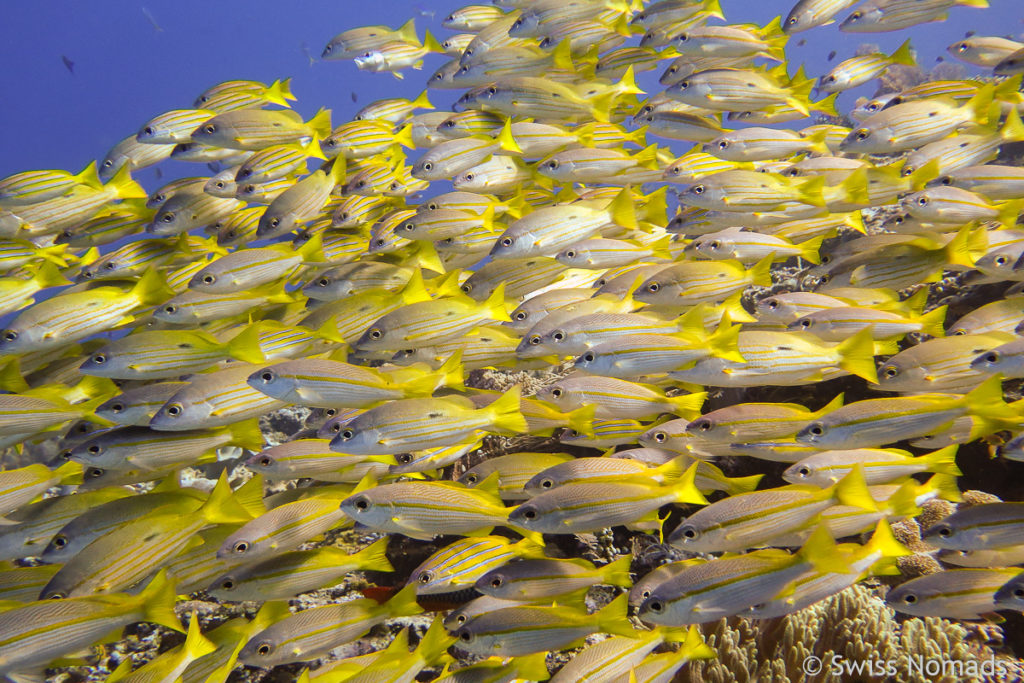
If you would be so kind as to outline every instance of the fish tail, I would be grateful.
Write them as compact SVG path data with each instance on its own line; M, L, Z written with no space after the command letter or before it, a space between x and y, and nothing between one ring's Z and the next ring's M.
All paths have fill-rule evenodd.
M399 28L397 32L400 38L404 41L413 44L419 44L419 41L415 25L415 17L407 21Z
M591 404L572 410L566 415L569 428L589 438L593 438L594 435L592 425L596 410L596 404Z
M659 258L667 260L671 260L672 257L669 251L669 246L672 240L672 235L665 235L650 245L651 252L651 256L655 258Z
M726 493L729 495L735 495L755 491L760 481L765 476L762 474L757 474L743 477L727 478L725 480L728 486Z
M394 572L395 570L386 555L386 549L389 541L389 537L385 536L351 556L352 560L358 563L360 569L385 572Z
M169 580L165 570L161 570L149 583L143 591L132 599L140 604L144 605L145 620L178 631L183 631L180 621L174 613L175 597L175 587Z
M515 675L517 679L522 680L546 681L551 677L546 664L547 651L544 651L536 653L517 657L513 660Z
M866 327L855 335L840 343L837 349L840 358L839 363L840 368L852 374L863 378L877 385L877 367L874 359L875 347L871 327Z
M809 205L824 208L826 204L822 193L825 179L824 176L815 176L797 184L795 188L796 192L796 200Z
M593 615L598 629L601 632L633 638L637 635L627 616L628 602L628 595L624 593Z
M781 62L785 62L785 47L790 37L782 30L781 23L781 16L776 16L765 26L758 32L761 38L768 46L766 53L768 57L777 60Z
M78 183L86 185L95 189L102 189L103 185L98 175L96 161L91 161L84 169L73 177Z
M920 316L918 322L921 326L920 332L935 337L940 337L945 336L944 326L946 314L947 306L944 305Z
M260 331L258 326L254 324L246 327L243 331L233 338L225 345L225 349L230 357L249 363L258 364L267 360L259 344L260 338Z
M287 78L283 80L279 79L274 81L267 89L264 96L267 101L285 107L289 107L288 100L296 100L290 89L291 82L291 78Z
M1018 217L1021 212L1023 202L1019 199L1015 199L1006 202L1001 205L997 216L997 221L1009 230L1014 228Z
M859 168L851 173L839 183L840 195L841 200L845 202L865 206L871 206L871 201L869 191L868 173L866 168Z
M728 315L730 321L737 323L756 322L756 318L746 311L742 304L742 300L743 290L734 293L724 300L719 306L724 315Z
M846 573L850 571L849 567L836 550L835 543L826 524L818 524L797 553L802 560L811 564L817 570L824 573Z
M979 8L987 8L990 6L988 0L955 0L955 4L968 7Z
M31 388L25 380L20 366L20 362L18 358L14 356L8 356L0 360L0 390L5 392L18 393L27 391Z
M749 284L755 286L770 287L772 283L771 276L772 256L768 255L749 269L747 273Z
M146 198L148 194L145 189L131 178L129 164L126 164L120 168L110 181L103 187L112 190L116 196L121 199L130 199L134 198L141 199Z
M254 517L261 515L267 511L266 505L263 500L264 490L264 479L262 475L257 474L240 486L234 493L234 497L242 507Z
M876 511L878 507L866 484L862 466L858 464L834 486L834 498L842 504L870 511Z
M520 410L521 390L520 385L515 385L485 409L491 413L493 428L508 433L525 433L528 429L527 423Z
M738 339L742 326L733 324L726 314L715 332L707 338L706 343L712 356L736 362L744 363L745 359L739 350Z
M608 585L623 587L628 587L632 585L632 581L630 573L630 568L632 560L632 555L627 554L608 564L603 566L600 570L601 582Z
M321 139L329 136L332 130L331 121L331 109L320 109L314 117L306 123L311 135L318 135Z
M570 39L567 37L558 43L551 54L551 62L554 67L565 70L569 72L574 72L576 68L572 58Z
M822 112L829 115L838 117L839 115L836 105L837 96L841 93L837 92L829 95L815 102L810 103L813 110Z
M928 470L935 473L949 475L955 477L963 475L956 463L956 456L959 446L955 444L931 453L921 457L928 466Z
M957 483L957 477L952 475L947 474L937 473L925 483L928 488L936 492L939 498L952 502L961 502L963 498Z
M877 524L874 532L865 547L869 554L876 552L880 554L883 558L893 558L912 555L913 553L902 544L897 541L892 531L887 519L883 518Z
M708 502L696 487L695 482L697 470L699 463L693 462L686 470L675 483L671 485L672 490L675 495L675 503L688 504L706 505Z
M389 618L418 615L423 612L423 608L416 602L416 588L415 584L409 584L392 597L384 606L384 608Z
M866 230L861 212L858 210L846 214L843 219L843 224L847 227L859 233L866 234Z
M911 479L900 486L897 490L885 503L888 515L895 518L908 517L913 517L920 514L921 510L916 501L918 494L918 485L916 481Z
M995 86L991 83L987 83L980 88L975 95L970 98L963 106L962 108L972 122L982 125L988 124L990 106L993 102L995 90Z
M824 236L820 235L799 245L800 249L800 257L809 262L816 265L820 264L820 257L819 252L821 245L824 240Z
M695 419L700 413L700 409L704 402L707 396L707 392L698 392L680 396L676 396L666 399L670 405L673 413L681 417L689 417L689 419Z
M632 196L628 187L625 187L615 196L609 205L607 210L611 216L612 222L623 227L633 229L638 229L637 219L635 207Z
M1012 107L1009 112L1003 125L999 131L1000 138L1005 141L1012 142L1017 142L1024 141L1024 124L1016 107Z
M702 635L697 626L692 625L688 627L687 636L680 649L680 652L684 652L687 660L706 660L715 659L717 655L716 651L706 644ZM631 671L631 679L635 680L635 674Z
M425 30L424 37L423 48L432 53L444 53L445 49L444 48L431 33L429 30Z
M505 301L505 283L501 282L491 294L481 305L488 316L491 320L505 322L510 321Z
M145 307L159 304L174 296L174 292L168 287L164 278L155 267L150 267L143 275L130 292L137 300L139 305Z
M411 107L414 109L434 109L434 105L428 100L428 92L425 90L411 102Z
M889 57L890 61L894 64L899 64L907 66L915 66L916 62L913 53L910 39L908 38Z
M720 0L704 0L702 4L703 7L702 12L706 14L710 17L714 17L720 19L724 19L724 15L720 4Z
M500 149L504 151L518 154L522 154L523 152L511 132L511 118L507 118L496 138L499 145Z
M455 637L448 635L443 625L443 617L438 615L433 621L421 640L416 650L418 657L423 661L430 662L437 661L455 641ZM408 657L407 653L403 647L399 652L399 657Z
M218 648L215 644L202 635L197 611L193 610L190 619L186 640L182 647L186 659L190 662L211 653Z
M241 504L234 495L227 478L226 469L221 475L206 501L200 509L200 514L211 524L241 524L249 521L254 518Z
M819 418L843 406L845 397L844 393L840 393L821 409L813 413L814 419Z
M1002 375L996 374L986 379L964 397L967 412L974 420L975 426L971 433L972 439L983 433L990 433L1005 428L1020 425L1021 418L1012 407L1004 402L1002 390Z

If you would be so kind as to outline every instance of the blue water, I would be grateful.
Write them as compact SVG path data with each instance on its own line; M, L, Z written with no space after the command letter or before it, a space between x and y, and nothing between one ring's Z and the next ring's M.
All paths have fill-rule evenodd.
M318 54L336 32L369 23L398 26L411 16L418 16L417 25L443 36L451 33L439 25L449 11L469 3L432 0L379 0L372 2L329 0L218 2L191 0L133 2L129 0L26 2L6 1L0 25L0 62L3 66L4 101L0 109L0 177L32 168L60 168L77 171L156 115L170 109L190 107L197 93L220 81L239 78L265 81L292 76L297 110L309 117L321 106L333 108L335 125L347 121L358 108L379 97L416 96L428 75L448 58L442 55L429 55L423 72L407 71L404 82L385 74L361 73L352 62L320 62ZM983 35L1019 35L1024 28L1024 0L992 0L991 9L953 8L949 21L921 26L909 31L922 66L933 67L937 56L953 62L944 48L970 30ZM793 72L801 61L811 76L828 71L827 54L835 49L837 61L852 55L860 43L873 42L889 53L907 37L906 32L879 34L844 34L833 24L794 36L787 49ZM721 0L729 23L755 22L763 25L775 15L787 13L795 0ZM875 86L871 83L841 96L840 109L848 110L856 96L871 95ZM459 91L433 91L432 100L438 107L452 103ZM152 169L138 173L147 188L156 184ZM653 93L652 76L640 82ZM73 62L73 74L65 67L62 56ZM968 66L968 74L982 71Z

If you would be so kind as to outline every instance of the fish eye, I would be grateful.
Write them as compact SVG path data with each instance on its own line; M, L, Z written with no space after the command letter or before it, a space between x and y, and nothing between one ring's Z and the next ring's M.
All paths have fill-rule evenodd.
M696 195L700 195L704 193L705 189L704 185L696 185L691 188L691 192Z
M895 378L899 373L898 369L893 366L886 366L883 371L884 376L888 378Z
M172 212L165 212L161 217L162 222L167 223L172 223L175 219L175 214Z
M408 232L414 231L415 227L416 226L412 223L407 223L402 226L402 229Z
M181 415L183 411L183 406L179 403L173 403L168 406L166 410L166 414L171 417L177 417Z
M354 432L350 429L346 429L340 433L340 437L344 440L349 440L354 436Z
M805 329L807 329L811 327L813 323L813 321L809 319L804 318L799 321L800 326Z
M404 453L397 456L396 455L396 459L399 463L404 464L408 464L413 462L414 456L410 453Z
M915 167L908 165L904 165L900 172L901 176L907 177L912 175L916 171Z
M825 76L824 82L829 83L833 83L836 81L836 77L834 75L830 75L826 77Z
M49 599L63 599L67 598L67 593L62 591L58 591L49 595Z
M998 362L1000 358L1000 353L993 351L985 354L984 358L985 362L994 364L994 363Z
M583 361L588 362L592 362L595 360L595 356L593 352L586 352L582 357Z
M232 546L232 550L236 553L242 554L246 552L250 547L248 542L244 541L238 541Z
M994 261L994 263L998 266L1002 266L1006 264L1008 259L1004 256L1000 255L1000 256L996 257Z
M663 603L659 601L653 601L648 603L647 608L648 606L649 611L656 613L660 613L663 611L664 607Z
M957 47L957 51L962 53L968 51L969 47L968 43L964 42L961 42Z
M558 160L553 159L548 162L547 162L546 166L551 169L556 169L560 166Z
M91 359L94 364L102 365L107 361L105 354L95 354Z
M375 240L375 245L378 246L384 246L387 242L382 238Z
M15 341L18 337L18 333L13 330L6 330L3 334L3 339L6 341L11 342Z
M64 534L59 534L51 540L55 547L62 548L68 544L68 539Z
M469 294L472 290L472 285L468 284L469 283L465 283L460 286L460 290L465 293Z
M565 336L564 332L560 330L557 330L552 333L552 339L559 342L564 340Z
M563 390L557 387L552 389L550 393L553 398L560 398L563 394Z
M206 133L211 134L215 133L217 129L215 125L213 124L209 124L203 127L203 129Z
M913 604L917 602L917 597L914 593L909 593L903 597L903 602L907 604Z
M540 488L551 489L554 485L554 480L547 478L542 480L539 484Z
M719 249L721 246L720 242L718 240L714 240L708 245L710 249L715 250Z
M220 588L224 590L233 590L235 584L233 580L229 578L227 578L220 583Z
M274 463L273 459L269 456L264 456L259 459L258 464L264 467L269 467Z
M266 370L260 374L260 378L263 382L268 383L272 382L275 378L275 373L270 370Z
M811 473L811 469L807 466L802 466L797 470L797 474L803 477L808 477Z
M104 168L109 168L113 166L113 162L109 160L105 160L102 164Z
M265 656L269 655L272 649L271 645L268 643L262 643L257 646L256 652L258 655Z
M460 640L464 642L472 642L473 638L471 633L467 631L462 631L459 636Z
M537 518L537 513L535 509L531 508L527 508L523 510L522 515L525 519L529 520L533 520Z
M855 131L855 138L860 141L867 139L870 135L870 131L866 129L862 128Z
M499 576L497 576L492 579L490 583L491 587L496 588L500 588L503 584L503 579Z
M658 282L654 282L649 284L646 288L647 291L652 293L656 292L660 290L660 286Z
M730 144L728 140L721 140L718 144L719 149L720 149L724 150L728 148Z
M90 454L98 454L102 452L102 448L98 445L94 444L88 447L87 450Z
M953 178L950 176L944 176L939 179L939 183L945 186L953 185Z
M520 321L527 319L528 315L525 311L519 311L514 315L515 320Z
M697 530L690 526L688 526L683 528L680 535L688 540L692 540L696 539L698 535Z
M167 313L170 314L174 314L177 310L177 306L173 305L166 305L163 310Z
M202 282L206 284L212 284L216 282L216 276L212 275L213 274L208 274L202 278Z
M653 436L653 440L658 443L664 443L668 440L668 436L666 432L658 431Z
M488 88L487 92L491 95L495 95L497 92L497 88L492 86Z
M667 69L667 73L672 74L678 71L678 67L674 65L672 66L671 66Z
M474 473L466 474L465 481L471 484L477 483L479 477Z
M143 129L143 133L146 135L153 135L154 133L154 129L150 126L148 126Z
M938 535L943 538L948 538L952 536L952 530L949 526L944 526L937 531Z
M425 584L430 582L433 578L432 572L428 571L423 571L418 578L419 582Z
M500 243L502 246L509 247L513 245L513 240L507 237L502 239Z
M464 178L468 181L472 181L473 180L475 176L471 173L467 173Z
M926 196L922 196L917 199L917 204L920 206L925 206L927 205L929 200Z
M686 42L690 39L687 33L681 33L676 37L676 41L679 42Z
M821 424L816 423L811 425L808 429L809 433L815 436L822 436L824 430Z
M110 406L110 410L115 413L121 413L124 409L124 405L120 403L115 403Z
M88 478L95 479L103 476L105 470L98 468L90 468L84 473Z
M329 408L324 411L326 416L328 417L332 417L336 415L338 410L333 408Z
M541 337L538 335L532 335L529 339L529 343L532 345L539 345L541 342Z
M425 162L422 164L422 168L427 171L428 171L432 170L433 166L434 165L430 162Z
M686 79L677 84L677 88L680 90L684 90L688 88L689 87L689 83Z
M851 20L856 21L862 18L863 16L862 12L858 10L852 13L849 18Z
M788 18L786 23L791 26L795 25L798 23L798 19L795 17L792 17Z
M774 300L770 300L767 305L768 310L773 310L773 311L777 309L779 305L778 301Z
M382 333L378 328L374 328L369 331L368 335L371 339L378 340L382 337Z
M280 219L277 217L273 217L269 222L270 226L274 228L278 227L280 224Z
M321 287L327 287L330 283L331 282L329 278L323 277L318 280L316 284Z
M370 501L365 497L361 497L354 502L355 508L360 511L364 511L368 510L371 506Z

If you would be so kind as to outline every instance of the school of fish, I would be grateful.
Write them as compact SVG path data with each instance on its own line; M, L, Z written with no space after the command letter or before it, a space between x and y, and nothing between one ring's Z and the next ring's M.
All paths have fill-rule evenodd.
M140 621L187 633L185 642L135 670L125 657L109 681L225 681L236 668L312 663L390 619L436 612L424 634L402 630L385 649L303 670L300 681L412 681L431 671L443 681L671 681L692 661L715 657L700 628L724 617L773 618L793 613L871 577L899 574L898 559L911 554L889 527L934 499L960 501L958 446L984 439L1003 460L1024 462L1024 404L1004 399L1003 381L1024 379L1024 169L1006 156L1007 146L1024 141L1024 42L972 35L948 47L950 55L980 69L980 78L927 81L836 111L836 95L916 63L910 40L891 53L849 54L827 71L786 61L786 43L799 31L890 32L988 6L985 0L848 0L801 0L765 26L728 23L715 0L501 0L454 9L442 23L454 33L442 41L408 24L347 29L330 40L321 56L401 78L430 59L444 60L418 97L378 100L340 124L326 107L307 120L293 111L290 83L223 82L147 122L80 173L36 169L0 181L0 441L17 464L0 472L0 674L17 683L36 681ZM1024 610L1024 501L964 506L921 533L946 568L890 588L886 603L907 615L997 620L999 610ZM644 572L621 542L596 563L563 552L562 537L609 538L650 534L674 561ZM175 605L199 590L220 601L261 601L259 612L206 630ZM268 446L257 420L292 405L311 409L315 427ZM991 300L955 319L937 301L941 283L1001 286ZM305 609L288 600L368 572L385 587ZM193 162L197 172L147 193L130 174L168 159ZM436 550L406 577L392 566L398 536ZM541 382L496 391L473 388L484 369ZM232 459L213 486L185 486L181 473ZM744 399L763 387L787 387L814 405ZM822 394L820 383L842 377L864 399ZM354 526L361 550L315 540ZM548 671L547 654L584 646L558 671ZM584 598L598 584L619 595L596 608ZM762 476L783 469L784 485L764 486Z

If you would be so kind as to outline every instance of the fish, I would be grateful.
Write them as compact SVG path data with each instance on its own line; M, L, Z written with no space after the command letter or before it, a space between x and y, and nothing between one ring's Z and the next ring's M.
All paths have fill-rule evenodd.
M941 616L959 619L978 619L995 613L995 592L1020 572L1017 568L986 569L962 568L943 571L923 576L901 584L886 593L886 603L897 611L918 616Z
M955 550L986 550L1014 545L1016 516L1020 513L1021 506L1014 503L992 503L962 509L929 527L922 532L922 539L936 547Z

